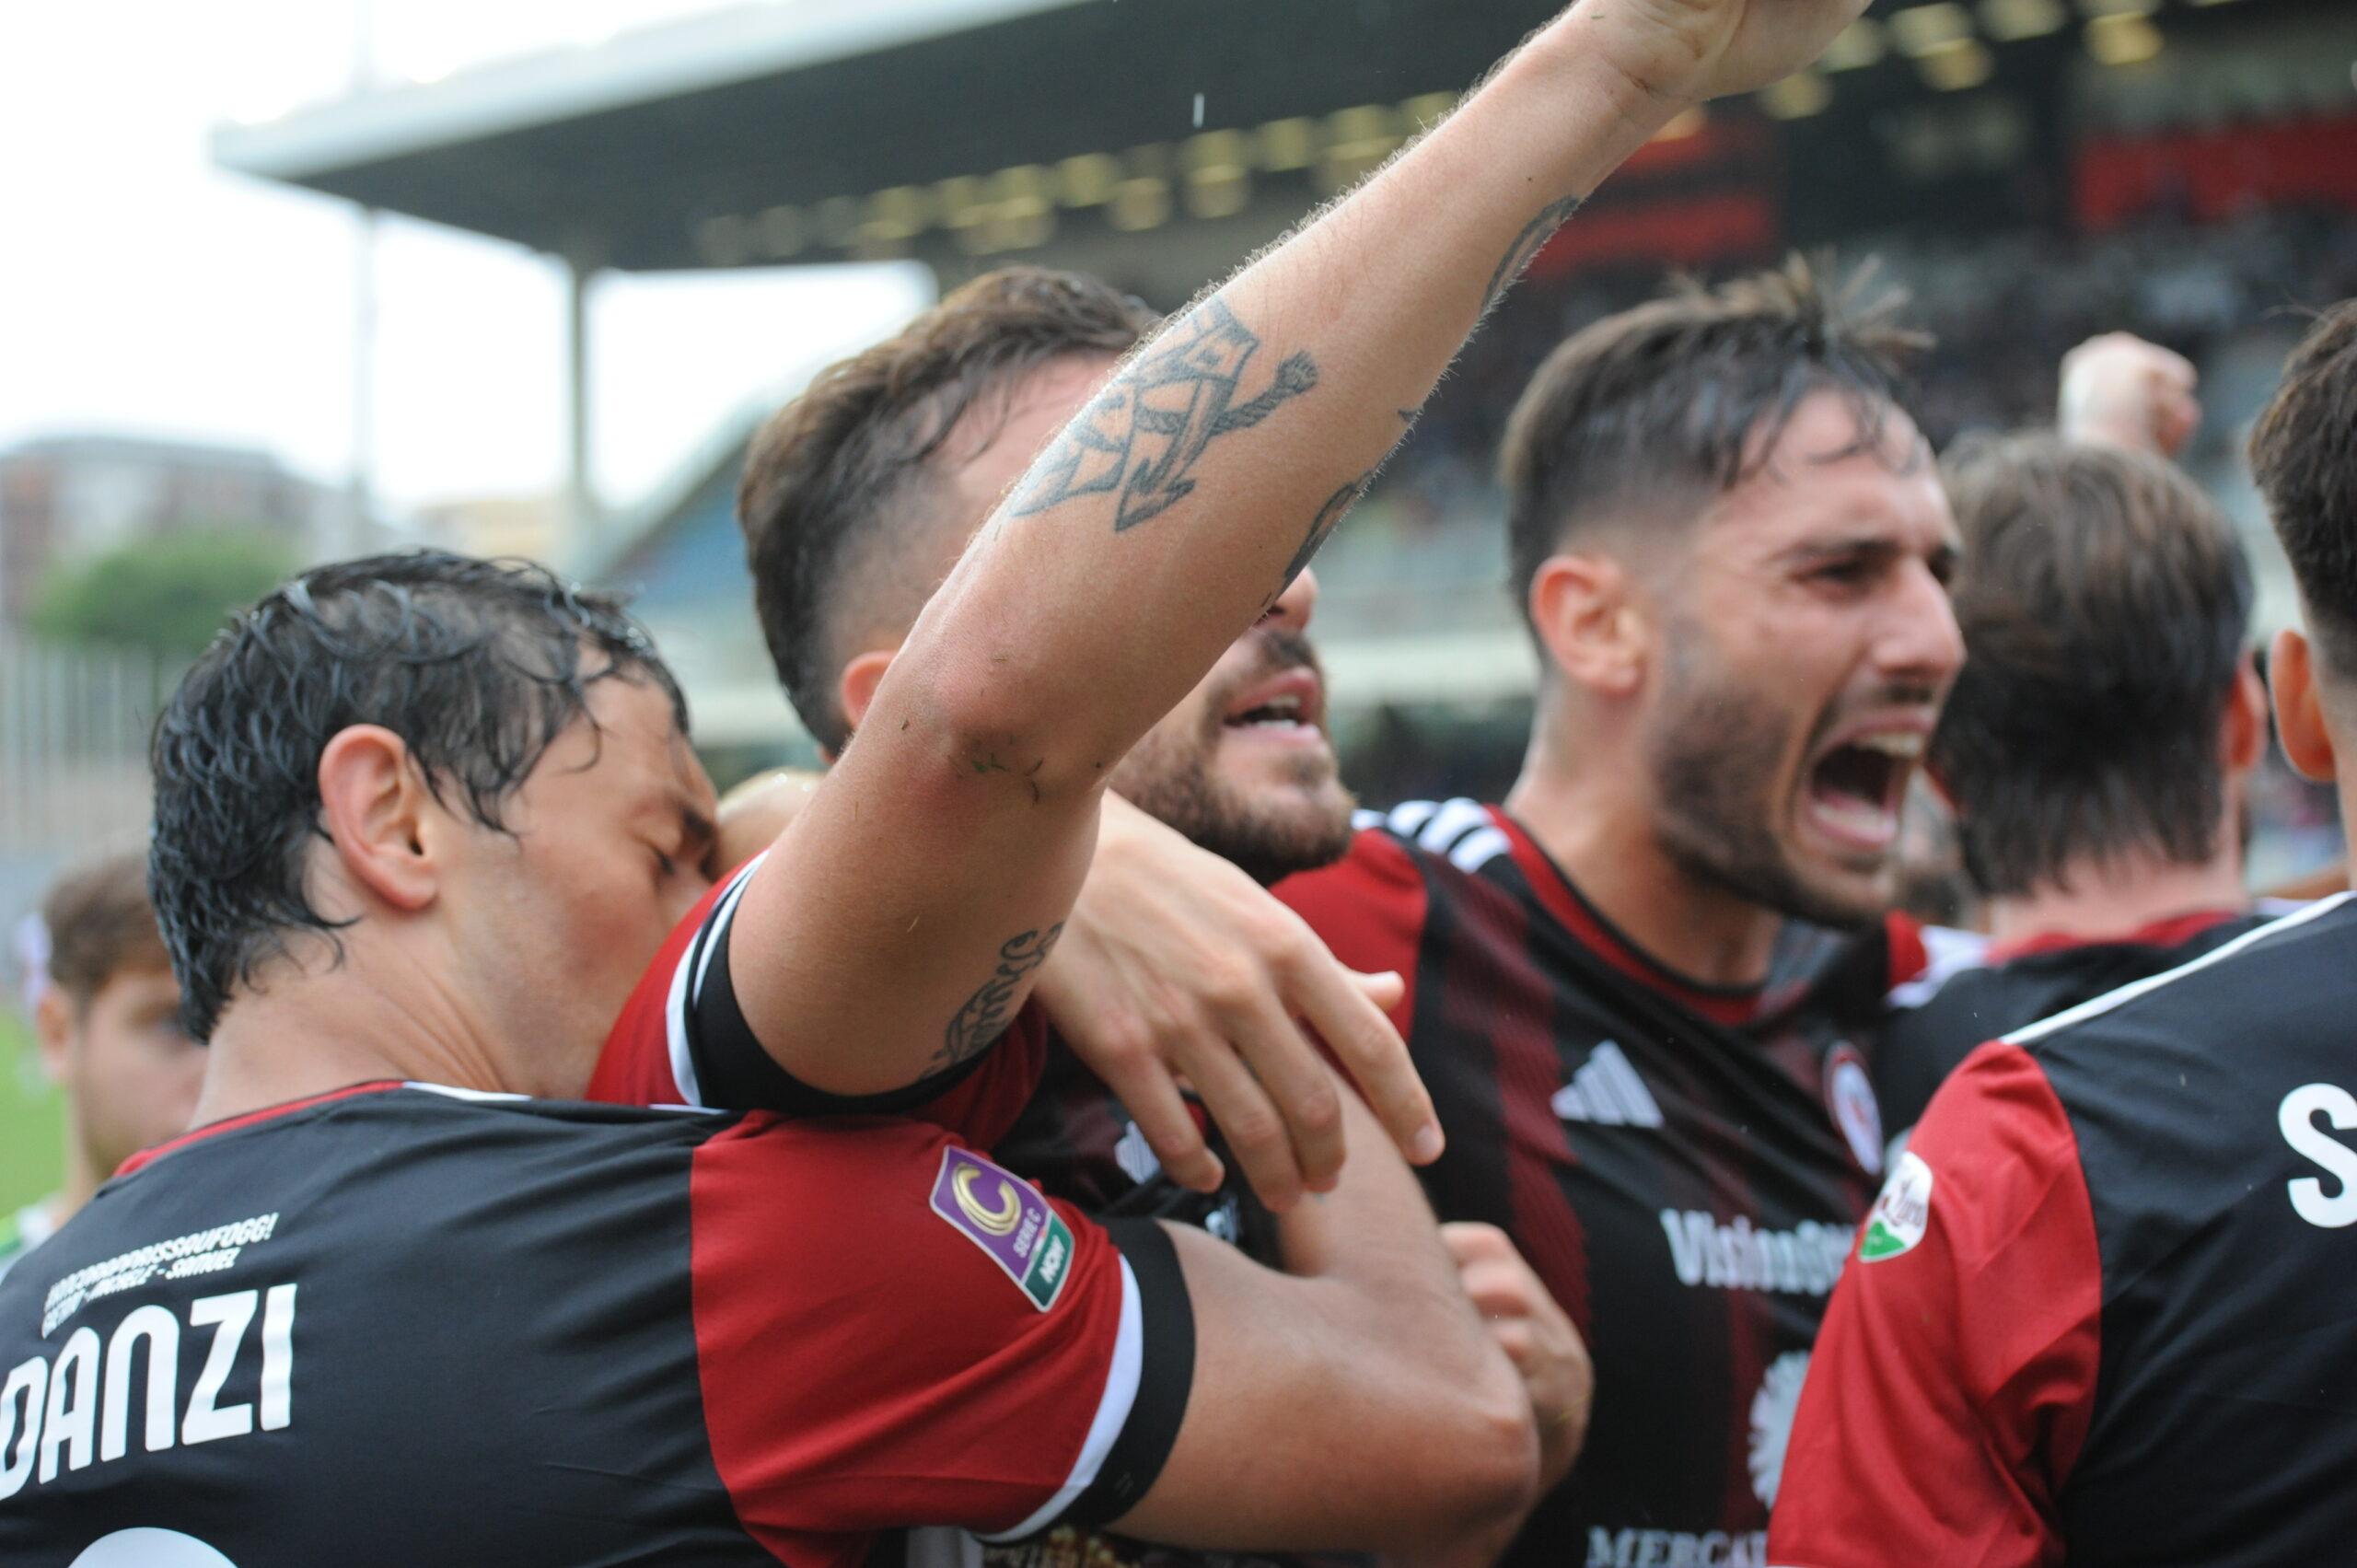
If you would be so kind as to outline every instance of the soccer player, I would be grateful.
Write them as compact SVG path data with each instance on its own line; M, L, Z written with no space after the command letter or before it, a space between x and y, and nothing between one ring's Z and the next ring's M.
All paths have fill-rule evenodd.
M771 422L752 446L741 498L762 622L782 679L809 727L832 755L850 744L880 678L931 597L1007 486L1099 389L1154 319L1137 301L1086 275L1013 267L975 279L887 340L828 371ZM1324 726L1323 680L1308 634L1318 590L1304 569L1197 687L1113 769L1111 789L1259 884L1334 860L1349 843L1352 812ZM1269 1217L1234 1177L1201 1193L1168 1175L1120 1097L1051 1029L1041 1085L992 1152L1008 1168L1097 1217L1145 1214L1197 1225L1274 1261ZM1487 1321L1515 1347L1544 1426L1547 1467L1567 1465L1582 1436L1588 1371L1574 1330L1498 1231L1466 1225L1449 1237ZM1154 1033L1144 1018L1099 1019L1117 996L1158 1001L1168 983L1106 986L1069 970L1074 938L1115 945L1136 921L1105 918L1071 929L1039 990L1051 1022L1079 1015L1099 1037ZM648 1027L670 996L658 977L610 1043L592 1088L604 1098L683 1098L669 1071L671 1028ZM756 1109L787 1080L742 1034L705 1033L683 1005L678 1030L704 1102ZM1119 901L1194 916L1200 877L1158 856L1100 854L1081 903ZM1136 1543L1062 1529L1033 1544L992 1549L991 1562L1138 1562ZM724 817L723 843L762 837L777 809L807 800L811 779L760 782ZM1109 954L1107 965L1167 973L1168 943L1158 950ZM1296 917L1263 895L1266 913L1314 942ZM1231 942L1232 921L1190 921L1186 926Z
M2192 481L2158 456L2045 435L1966 441L1942 465L1966 543L1967 567L1955 598L1968 656L1933 738L1927 766L1953 805L1965 867L1987 908L1992 942L1944 973L1898 991L1875 1072L1885 1121L1896 1135L1913 1126L1939 1083L1979 1044L2205 953L2285 911L2257 912L2244 889L2241 834L2248 777L2269 739L2264 692L2245 644L2253 585L2232 526Z
M1829 1318L1794 1433L1771 1559L1793 1568L1870 1568L1966 1562L1999 1568L2072 1562L2286 1563L2341 1561L2357 1528L2357 1494L2345 1483L2357 1431L2357 1265L2347 1229L2357 1218L2357 1114L2348 1037L2357 1008L2357 907L2343 894L1980 1049L1941 1087L1875 1209ZM2250 461L2297 582L2305 630L2280 633L2270 664L2285 753L2310 778L2331 779L2357 737L2357 300L2328 311L2297 349L2251 436ZM2357 791L2340 771L2342 810L2357 817Z
M882 343L829 370L765 426L749 452L740 503L761 620L783 684L828 756L841 754L866 713L884 670L968 542L1027 466L1091 399L1157 319L1136 299L1081 274L1015 267L975 279ZM1148 1058L1155 1037L1185 1034L1179 1005L1210 988L1172 983L1189 955L1233 969L1238 955L1293 946L1311 977L1342 974L1295 914L1250 887L1334 858L1349 840L1351 812L1322 725L1322 680L1306 633L1317 588L1305 571L1198 687L1112 770L1112 789L1210 854L1178 859L1174 832L1154 832L1136 811L1116 807L1079 910L1058 956L1041 969L1040 1001L1089 1036L1097 1061L1111 1048ZM1131 1074L1123 1086L1142 1102L1137 1121L1059 1039L1051 1040L1046 1081L1025 1119L997 1147L1012 1167L1086 1208L1208 1219L1233 1239L1246 1212L1165 1074ZM1269 1096L1230 1056L1187 1063L1224 1125L1235 1123L1244 1166L1282 1207L1299 1189ZM1377 1035L1411 1072L1383 1012L1353 986L1330 984L1314 1020L1337 1045ZM807 797L806 786L767 783L724 819L724 852L775 838L774 819ZM650 1073L618 1051L603 1063L592 1092L623 1100L683 1098L656 1051ZM705 1101L758 1109L768 1064L695 1063ZM1202 1032L1214 1040L1271 1038L1288 1026L1284 1015L1242 1005ZM1155 951L1134 949L1142 916L1167 926ZM1203 1196L1162 1175L1156 1146L1179 1148L1173 1163ZM1405 1132L1430 1122L1430 1107L1418 1091ZM1207 920L1206 898L1234 901L1236 917ZM1104 983L1117 967L1137 971L1137 983ZM1324 1075L1306 1051L1293 1070ZM705 1044L688 1030L691 1057Z
M1510 1235L1586 1339L1596 1372L1594 1423L1572 1477L1542 1501L1505 1561L1521 1565L1759 1562L1789 1421L1826 1299L1880 1167L1884 1143L1862 1050L1891 981L1920 967L1910 928L1885 936L1901 798L1962 653L1944 587L1957 542L1932 461L1897 389L1907 334L1848 304L1800 263L1708 293L1692 288L1586 328L1546 362L1512 417L1504 447L1514 580L1542 658L1529 759L1505 806L1412 804L1359 835L1346 861L1279 888L1349 965L1411 977L1398 1018L1438 1109L1448 1146L1426 1183L1443 1219L1492 1222Z
M179 993L146 889L145 855L126 854L71 872L51 888L40 914L48 941L43 984L33 1007L35 1032L44 1069L64 1096L66 1130L64 1179L58 1192L0 1221L0 1275L85 1205L106 1178L133 1155L186 1131L195 1106L203 1063L203 1053L183 1032L178 1016Z
M1428 392L1476 318L1575 200L1690 101L1777 79L1817 53L1857 6L1713 0L1662 13L1581 0L1415 149L1144 344L985 526L882 679L859 737L756 870L714 903L700 886L712 801L662 665L610 605L538 574L429 555L319 569L263 601L203 659L158 726L154 888L192 1024L212 1051L196 1132L134 1167L0 1286L0 1557L46 1567L99 1554L236 1562L853 1562L883 1527L937 1523L1019 1534L1077 1515L1185 1546L1444 1548L1526 1502L1537 1462L1527 1398L1467 1301L1410 1174L1350 1095L1354 1180L1283 1215L1291 1277L1182 1226L1098 1227L972 1154L995 1110L1028 1089L1024 1041L1002 1039L1081 883L1108 771L1253 624ZM876 1111L918 1085L924 1114L812 1121L572 1104L625 994L665 942L685 938L697 1008L761 1041L820 1109Z

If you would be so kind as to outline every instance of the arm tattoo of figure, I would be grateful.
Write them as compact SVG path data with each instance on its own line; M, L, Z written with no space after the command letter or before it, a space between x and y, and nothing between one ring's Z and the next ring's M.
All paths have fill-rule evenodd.
M1114 526L1116 533L1151 520L1194 492L1193 467L1213 439L1260 424L1283 403L1314 389L1319 374L1310 354L1297 352L1279 364L1270 385L1252 398L1237 401L1245 370L1262 343L1214 296L1155 340L1058 437L1009 498L1007 514L1018 517L1044 512L1075 496L1113 493L1118 499Z
M1545 208L1520 232L1493 273L1484 297L1484 309L1492 308L1559 229L1565 224L1582 203L1579 196L1569 196Z
M928 1065L926 1077L964 1063L992 1046L1005 1030L1013 1011L1014 992L1022 980L1044 964L1061 935L1062 923L1042 931L1034 929L1009 939L999 950L999 964L988 981L965 1003L947 1027L944 1045Z

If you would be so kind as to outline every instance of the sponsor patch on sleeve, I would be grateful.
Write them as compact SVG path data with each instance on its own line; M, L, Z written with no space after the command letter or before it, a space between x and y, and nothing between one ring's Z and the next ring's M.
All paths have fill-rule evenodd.
M1073 1232L1035 1188L990 1161L962 1147L946 1147L930 1202L931 1210L974 1243L1010 1277L1041 1313L1052 1307L1065 1283L1074 1249Z
M1867 1217L1857 1253L1862 1262L1875 1262L1904 1254L1921 1243L1926 1234L1935 1174L1921 1157L1910 1151L1900 1155L1889 1179Z

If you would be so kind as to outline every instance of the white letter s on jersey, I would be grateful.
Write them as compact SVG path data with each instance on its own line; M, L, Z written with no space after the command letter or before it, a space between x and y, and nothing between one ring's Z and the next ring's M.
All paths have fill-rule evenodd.
M2357 1223L2357 1150L2326 1134L2316 1124L2316 1116L2325 1114L2335 1130L2357 1129L2357 1098L2331 1084L2312 1084L2297 1088L2285 1097L2279 1109L2279 1124L2282 1136L2294 1151L2337 1178L2340 1187L2337 1196L2325 1197L2322 1181L2313 1177L2294 1179L2287 1183L2291 1203L2303 1221L2322 1228L2342 1228Z

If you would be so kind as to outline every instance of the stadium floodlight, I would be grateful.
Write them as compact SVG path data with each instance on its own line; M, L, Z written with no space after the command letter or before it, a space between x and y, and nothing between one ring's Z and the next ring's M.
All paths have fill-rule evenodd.
M2151 60L2163 50L2163 38L2157 27L2145 16L2126 11L2099 17L2086 23L2083 38L2089 55L2106 66L2129 66Z
M1822 75L1814 71L1804 71L1772 84L1757 96L1762 111L1778 120L1796 120L1820 113L1829 106L1833 94L1832 84Z
M1962 6L1951 0L1941 0L1935 4L1910 7L1892 13L1887 20L1890 34L1900 52L1920 60L1972 41L1974 35L1971 17Z
M1871 19L1860 18L1836 36L1818 62L1818 68L1831 73L1863 68L1878 63L1887 52L1883 29Z
M2003 43L2051 35L2065 26L2070 17L2061 0L1980 0L1979 10L1982 28L1991 38Z
M1265 172L1279 173L1306 169L1315 162L1320 141L1319 122L1308 117L1295 117L1264 123L1257 132L1260 168Z
M1064 158L1058 166L1062 187L1062 202L1067 208L1083 209L1105 204L1124 175L1120 160L1109 154L1092 153Z
M1963 39L1931 49L1916 57L1915 64L1923 81L1935 90L1945 92L1964 90L1982 86L1994 72L1994 54L1978 40Z

